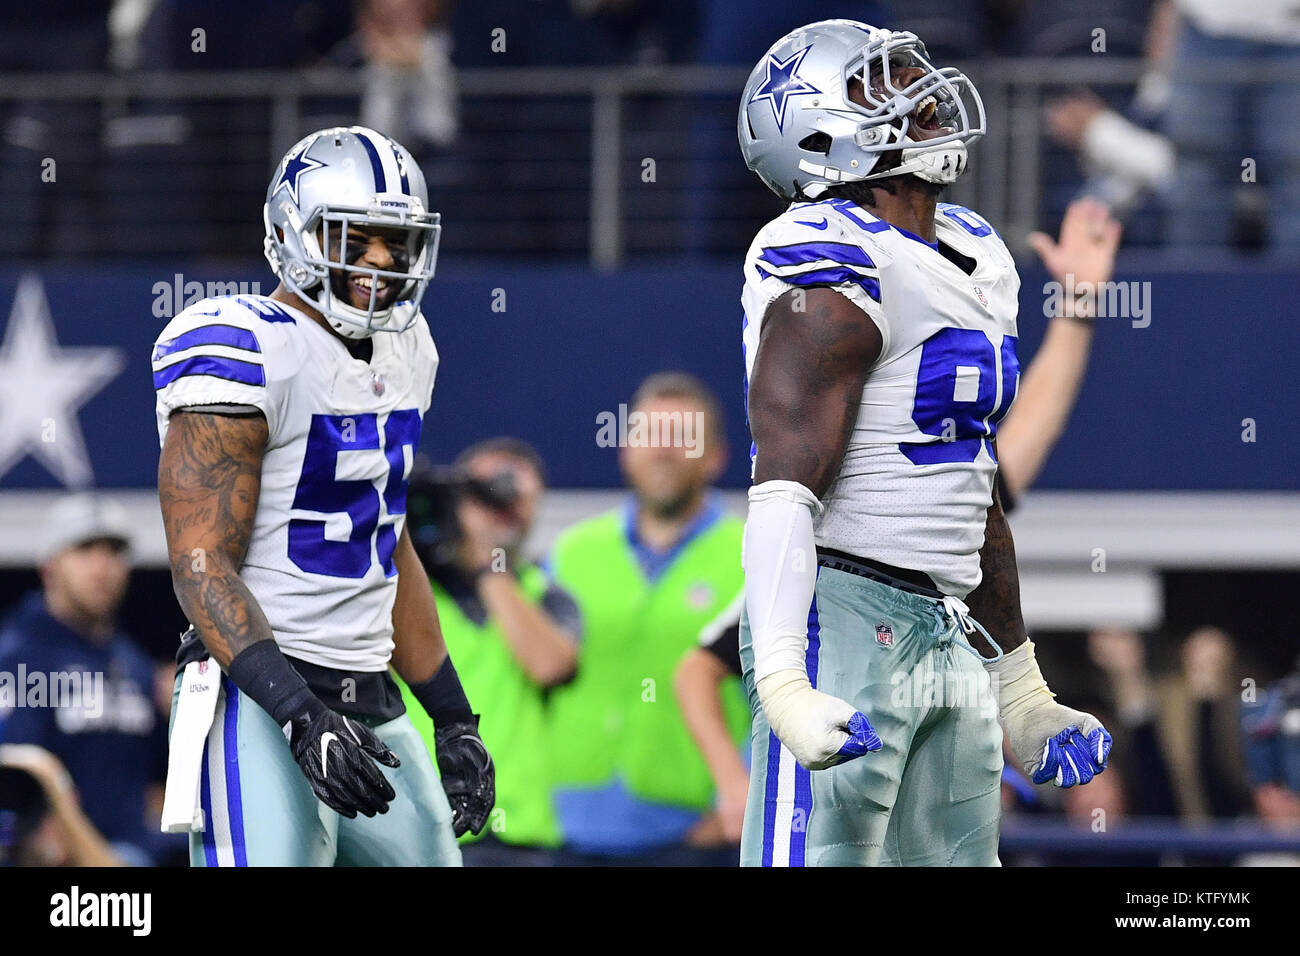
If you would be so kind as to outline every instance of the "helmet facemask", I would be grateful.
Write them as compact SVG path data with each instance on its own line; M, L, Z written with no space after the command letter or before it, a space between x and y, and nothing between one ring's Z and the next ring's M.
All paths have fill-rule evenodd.
M318 309L337 333L349 338L365 338L378 331L403 332L415 323L423 297L434 274L440 234L440 215L425 212L418 198L399 194L391 199L380 196L370 207L319 205L302 224L289 204L281 208L292 228L285 230L269 229L267 240L268 253L286 287ZM383 269L357 263L365 248L349 250L348 237L354 234L353 227L399 231L405 234L403 249L393 254L393 268ZM353 277L367 277L370 287L366 308L353 307L347 288ZM283 255L283 246L298 245L294 255ZM399 320L395 310L398 304L410 305Z
M845 67L843 74L843 100L863 121L853 136L853 144L868 154L902 151L900 161L883 170L876 161L873 172L858 178L868 180L912 173L929 182L950 183L965 169L966 145L986 132L984 107L977 90L967 77L954 67L937 68L930 62L923 43L912 33L879 31ZM923 75L901 87L894 82L894 71L900 67L921 70ZM865 105L850 98L851 85L860 84Z

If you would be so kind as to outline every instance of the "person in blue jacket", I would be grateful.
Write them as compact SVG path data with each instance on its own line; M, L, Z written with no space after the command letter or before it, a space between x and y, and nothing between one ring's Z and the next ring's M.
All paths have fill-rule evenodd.
M86 815L124 861L147 866L159 842L146 825L148 788L162 778L165 767L165 727L153 701L153 666L147 654L116 626L115 616L129 586L131 529L128 517L119 504L92 495L77 494L62 499L51 509L39 551L42 589L26 596L0 626L0 743L38 745L56 756L69 771Z

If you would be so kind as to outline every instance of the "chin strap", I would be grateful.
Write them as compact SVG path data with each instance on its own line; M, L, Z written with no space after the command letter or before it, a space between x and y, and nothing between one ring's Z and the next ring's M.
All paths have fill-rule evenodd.
M890 169L861 177L865 181L910 174L928 182L944 184L951 184L964 173L968 162L968 154L965 142L950 142L934 147L916 146L902 149L902 162Z
M915 146L910 148L903 146L901 163L883 171L866 175L848 174L835 167L817 165L803 159L798 165L802 171L826 178L826 183L810 183L803 187L803 195L813 201L829 188L840 183L871 181L911 174L927 182L947 185L953 183L965 172L968 162L967 144L960 142L950 142L935 147Z

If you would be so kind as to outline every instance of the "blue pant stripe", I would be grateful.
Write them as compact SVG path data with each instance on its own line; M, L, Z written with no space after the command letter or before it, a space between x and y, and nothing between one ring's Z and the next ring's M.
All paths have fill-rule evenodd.
M242 800L238 756L238 717L239 691L231 681L224 677L227 704L224 725L224 751L227 807L229 816L232 845L236 867L248 866L242 817Z
M767 764L765 782L763 853L762 866L771 867L773 863L775 829L781 750L782 745L774 732L769 730Z
M794 795L795 801L794 821L795 827L791 835L790 866L804 866L808 826L812 809L812 793L810 772L796 762ZM811 686L817 688L820 641L820 625L815 592L808 613L808 644L806 652L806 666Z
M204 829L202 840L206 865L210 867L218 866L212 809L209 763L209 750L207 742L205 741L201 767L201 805L204 817Z

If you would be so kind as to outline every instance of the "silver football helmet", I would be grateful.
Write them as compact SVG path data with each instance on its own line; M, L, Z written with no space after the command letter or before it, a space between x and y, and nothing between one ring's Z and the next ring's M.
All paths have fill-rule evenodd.
M851 20L826 20L800 27L779 40L756 65L745 86L738 117L738 138L746 163L774 192L788 201L816 198L832 185L911 173L932 183L952 183L967 168L967 144L985 134L985 108L972 82L955 68L936 69L929 60L923 43L913 33L892 31ZM901 88L895 84L892 69L918 69L924 72ZM884 154L901 151L901 159L887 168L878 168ZM860 82L865 105L849 98L853 81Z
M416 322L421 300L434 273L440 232L440 214L427 212L428 192L422 171L406 149L384 135L362 126L329 128L310 134L290 149L277 168L269 185L264 208L264 252L271 267L287 288L321 312L335 331L348 338L365 338L377 331L402 332ZM351 263L347 243L351 226L391 229L405 234L404 253L394 251L393 269L383 270ZM350 303L347 286L353 282L362 289L369 285L369 306L361 310Z

